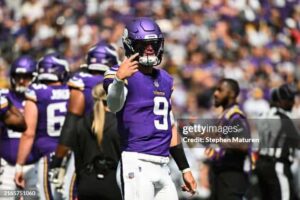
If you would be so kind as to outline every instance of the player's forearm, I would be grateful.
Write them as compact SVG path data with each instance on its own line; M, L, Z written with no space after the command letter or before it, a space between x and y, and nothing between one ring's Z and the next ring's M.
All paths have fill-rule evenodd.
M17 159L17 164L23 165L25 164L29 154L30 154L34 140L34 136L29 135L25 132L20 139L18 154Z
M170 147L170 153L178 167L183 173L190 171L189 163L188 162L185 153L183 149L182 143L181 143L174 146Z
M4 119L4 122L8 128L13 130L16 131L21 132L25 131L27 127L24 119L22 116L18 116L13 114L10 114L10 116Z
M76 131L76 125L78 121L80 118L80 116L75 114L71 112L68 112L65 119L61 132L61 134L59 140L59 144L63 145L64 147L69 149L72 148L73 148L74 139L74 135Z
M183 171L189 170L189 165L187 159L185 155L181 141L181 138L177 130L177 126L174 124L172 127L172 135L170 147L170 153L177 165L180 170Z
M108 106L112 113L113 112L117 112L121 110L125 102L127 93L127 89L124 85L124 82L115 78L112 84L109 85L108 89L107 102Z
M181 138L177 130L177 127L174 123L172 126L172 136L170 146L171 147L175 146L181 143Z
M12 106L6 113L4 118L4 122L7 126L9 128L13 130L21 132L25 131L27 127L26 124L25 120L22 114L16 108Z
M55 156L59 158L62 158L67 155L70 149L69 147L61 144L58 144L55 152Z

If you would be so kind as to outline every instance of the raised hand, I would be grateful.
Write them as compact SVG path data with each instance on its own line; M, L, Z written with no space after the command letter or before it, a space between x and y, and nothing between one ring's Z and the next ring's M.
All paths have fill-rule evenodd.
M138 71L138 61L135 60L135 59L139 54L137 53L128 58L126 57L124 60L121 64L116 74L117 78L121 80L123 80L127 78L132 76L134 73Z

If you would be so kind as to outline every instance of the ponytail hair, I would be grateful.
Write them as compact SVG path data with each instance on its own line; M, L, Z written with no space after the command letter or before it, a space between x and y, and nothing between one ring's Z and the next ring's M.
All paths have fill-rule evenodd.
M106 94L103 88L103 84L99 84L95 86L92 91L92 95L94 100L94 104L93 108L94 118L92 124L92 130L94 133L97 139L98 145L101 145L103 137L104 126L105 120L105 111L106 113L105 107L103 101L106 100Z

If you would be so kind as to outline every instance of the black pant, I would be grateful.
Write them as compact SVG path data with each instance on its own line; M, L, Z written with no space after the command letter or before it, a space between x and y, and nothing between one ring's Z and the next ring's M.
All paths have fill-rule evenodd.
M230 170L220 172L216 172L212 170L210 170L210 178L211 190L212 194L210 199L213 200L242 200L245 195L248 185L248 178L247 174L242 171L228 171Z
M108 173L104 178L105 179L99 179L97 178L95 173L87 174L81 174L78 179L78 196L79 200L120 200L122 199L121 194L116 181L116 171L113 170Z
M296 200L296 198L292 182L292 174L290 168L290 164L288 163L278 162L267 159L261 158L257 161L255 173L258 178L260 191L262 200L268 199L269 200L282 200L282 198L289 196L289 200Z

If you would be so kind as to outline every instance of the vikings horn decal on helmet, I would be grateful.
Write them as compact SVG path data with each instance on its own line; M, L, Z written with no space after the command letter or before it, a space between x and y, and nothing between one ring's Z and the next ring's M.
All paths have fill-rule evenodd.
M18 85L17 80L17 76L22 75L27 76L31 78L31 84L36 79L37 73L37 63L32 57L28 56L25 55L18 58L12 63L10 70L10 82L12 87L16 92L20 92L21 93L25 92L26 88L25 86Z
M99 71L104 72L110 68L111 67L120 63L118 58L118 54L116 49L111 45L101 42L90 48L87 54L87 56L86 61L88 66L87 66L89 70Z
M68 62L57 53L52 53L46 55L39 60L38 65L38 80L41 81L60 81L62 82L67 81L69 70L69 66Z
M139 53L138 61L141 65L148 66L155 66L160 64L162 59L163 52L164 46L164 40L163 35L158 25L152 19L143 17L144 18L135 18L131 20L126 24L123 35L122 39L125 51L126 56L129 57L135 53ZM150 44L151 48L150 52L154 53L145 53L145 49L146 49Z

